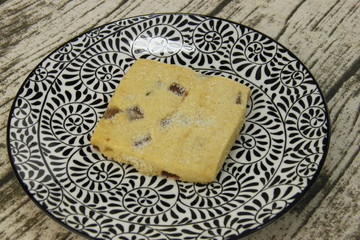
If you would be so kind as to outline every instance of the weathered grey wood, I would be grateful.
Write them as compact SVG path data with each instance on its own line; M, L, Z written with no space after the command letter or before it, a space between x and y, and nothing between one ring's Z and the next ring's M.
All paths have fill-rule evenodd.
M51 52L65 42L90 29L125 17L158 12L184 12L210 15L238 22L253 28L277 40L295 54L309 69L317 80L328 102L331 124L331 142L326 162L319 176L307 194L287 213L270 225L244 239L360 239L360 210L359 171L360 119L360 2L356 0L261 0L257 1L199 0L156 1L152 0L114 1L78 0L74 1L16 0L2 0L0 4L0 167L0 239L81 239L83 238L63 227L46 215L28 198L13 174L7 154L6 134L7 120L12 101L25 78L37 64Z

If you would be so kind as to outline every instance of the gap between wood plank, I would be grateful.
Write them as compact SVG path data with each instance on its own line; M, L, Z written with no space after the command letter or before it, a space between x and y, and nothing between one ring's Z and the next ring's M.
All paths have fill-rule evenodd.
M328 102L333 98L338 90L342 87L344 83L356 74L356 73L360 68L360 55L351 65L339 79L332 85L325 95L325 100Z
M231 3L231 0L222 0L224 1L220 2L221 3L217 5L208 15L212 16L216 16L220 11L230 3Z
M11 180L15 180L16 179L15 175L12 170L8 172L5 175L5 176L0 179L0 185L2 186L4 185Z
M283 35L286 30L288 26L288 22L289 20L302 5L305 1L306 0L301 1L296 7L295 5L295 7L290 13L285 20L285 24L284 26L277 35L278 36L275 36L274 40L278 41L281 36Z

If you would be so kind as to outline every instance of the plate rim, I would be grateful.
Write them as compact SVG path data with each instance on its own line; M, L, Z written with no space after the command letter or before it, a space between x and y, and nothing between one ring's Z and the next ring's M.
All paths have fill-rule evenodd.
M88 239L98 239L91 237L84 232L76 230L57 218L41 205L28 190L19 173L16 169L16 167L10 146L10 133L12 116L15 108L16 101L25 85L29 80L30 77L38 66L39 66L54 53L67 43L71 42L84 35L96 29L100 29L108 25L113 24L119 21L133 19L131 18L152 17L168 15L180 16L178 15L187 16L198 16L207 19L215 19L229 23L230 23L236 26L243 26L266 37L284 49L289 53L306 69L313 80L313 83L316 87L323 102L325 113L327 131L325 135L326 137L326 142L324 145L324 151L317 170L307 185L292 202L274 217L262 224L254 228L245 231L239 235L229 238L232 239L239 239L254 233L268 226L290 211L309 191L319 176L329 152L331 137L331 121L327 101L318 83L311 72L305 64L291 51L277 40L276 40L260 31L246 25L227 19L204 14L192 13L162 12L160 13L153 13L137 15L118 19L98 26L95 26L90 29L83 31L75 36L65 40L60 43L50 52L43 57L40 58L40 60L32 70L26 76L17 91L12 102L8 115L6 135L6 140L8 157L11 164L11 168L22 188L28 196L35 204L43 212L49 217L70 231Z

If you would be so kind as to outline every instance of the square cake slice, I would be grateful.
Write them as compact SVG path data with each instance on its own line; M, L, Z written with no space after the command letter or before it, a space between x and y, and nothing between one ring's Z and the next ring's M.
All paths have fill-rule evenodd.
M99 149L103 155L118 161L131 164L142 174L165 176L191 182L205 183L214 181L225 160L228 153L240 131L245 117L246 106L250 93L249 88L233 80L218 76L209 76L198 73L191 69L186 67L162 63L154 60L138 59L130 68L121 81L110 101L106 110L96 127L91 139L92 145Z

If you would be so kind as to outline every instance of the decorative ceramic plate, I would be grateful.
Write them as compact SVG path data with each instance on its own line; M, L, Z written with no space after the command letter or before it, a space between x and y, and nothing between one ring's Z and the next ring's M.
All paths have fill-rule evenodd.
M124 19L102 26L71 40L44 59L28 77L19 91L14 102L9 120L8 134L9 152L14 171L28 195L47 213L59 222L84 236L97 239L207 239L220 237L235 239L261 228L288 210L307 190L319 172L325 158L329 136L329 121L324 99L314 79L306 68L293 54L270 38L254 30L239 24L211 17L186 14L154 14ZM131 166L106 159L88 143L96 124L103 113L116 87L133 62L139 58L146 58L190 67L204 74L225 76L248 86L252 89L245 123L216 181L208 184L195 184L159 177L142 176Z

